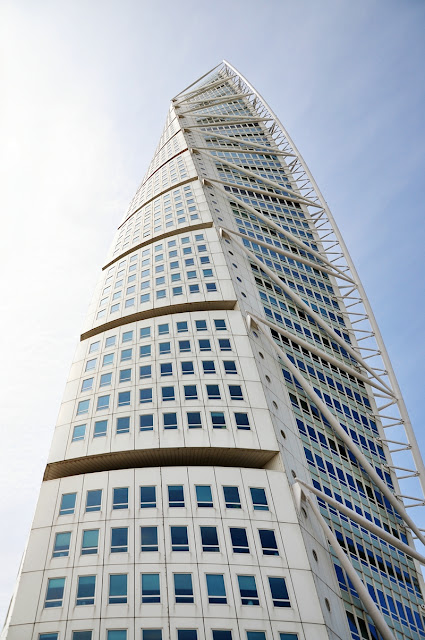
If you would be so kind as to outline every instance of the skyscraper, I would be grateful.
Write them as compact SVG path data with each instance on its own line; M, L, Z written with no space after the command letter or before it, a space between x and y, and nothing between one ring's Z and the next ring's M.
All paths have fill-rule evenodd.
M403 400L365 293L329 209L291 139L264 100L232 66L223 62L173 99L161 139L148 170L118 230L102 270L66 386L32 529L1 640L234 640L415 639L425 637L421 565L425 560L413 546L413 534L423 543L423 534L405 508L423 504L424 468ZM393 463L391 449L402 458Z

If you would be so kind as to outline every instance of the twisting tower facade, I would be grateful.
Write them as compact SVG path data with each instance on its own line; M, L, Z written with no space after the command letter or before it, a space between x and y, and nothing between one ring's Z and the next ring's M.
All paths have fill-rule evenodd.
M400 392L365 293L332 216L304 162L280 122L254 88L225 61L173 99L158 148L115 238L99 280L67 383L31 533L3 633L2 640L314 640L417 639L425 637L420 564L425 560L413 545L413 536L425 540L406 509L423 504L424 467Z

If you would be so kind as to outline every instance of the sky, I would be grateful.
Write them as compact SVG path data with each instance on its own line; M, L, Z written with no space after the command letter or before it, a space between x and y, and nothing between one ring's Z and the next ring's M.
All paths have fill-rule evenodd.
M0 414L0 626L5 615L30 527L63 390L90 298L115 231L149 163L159 139L171 98L224 58L244 74L278 114L310 168L336 218L372 304L423 451L424 326L425 156L425 3L421 0L242 0L216 0L206 3L195 0L89 0L36 0L0 0L0 209L1 327Z

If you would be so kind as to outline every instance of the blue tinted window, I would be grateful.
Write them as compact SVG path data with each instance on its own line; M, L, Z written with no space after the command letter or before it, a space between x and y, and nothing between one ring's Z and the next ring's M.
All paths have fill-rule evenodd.
M76 500L76 493L70 493L64 494L62 496L60 508L59 515L69 515L74 513L75 506Z
M211 347L210 340L208 339L199 339L199 345L200 351L211 351Z
M213 640L232 640L232 634L231 630L225 630L219 629L221 630L212 630L213 638Z
M140 392L140 403L147 403L152 402L152 388L149 388L145 389L140 389L139 394Z
M119 375L119 382L126 382L131 380L131 369L123 369L125 370L120 370Z
M54 546L53 551L53 558L60 557L67 557L69 554L70 540L71 536L71 532L61 532L56 534Z
M86 424L82 425L79 425L74 427L72 439L72 442L82 440L84 440L86 429Z
M184 385L184 389L185 399L187 400L196 399L198 398L196 385Z
M184 493L182 485L169 485L168 488L169 503L169 507L184 507Z
M108 630L107 634L108 632L107 640L127 640L127 630L120 629L122 630Z
M156 507L156 486L140 486L140 504L141 508L149 508Z
M213 428L226 428L226 424L225 417L223 412L218 412L214 411L216 412L211 412L211 417Z
M215 374L216 372L215 365L214 361L202 361L203 370L204 374Z
M130 429L130 417L128 416L124 416L126 417L121 417L117 418L116 429L117 434L124 433L128 433Z
M267 500L266 494L264 488L250 488L250 491L254 510L269 510Z
M98 511L102 510L101 509L102 490L87 490L86 505L86 512Z
M250 430L250 425L248 415L245 413L235 413L235 418L236 424L238 429L245 430Z
M142 574L141 579L141 593L142 597L141 599L142 603L160 603L160 581L159 574Z
M165 401L171 401L175 400L175 394L174 387L172 386L166 386L168 387L163 387L161 388L162 394L162 400Z
M191 349L190 342L189 340L180 340L179 343L179 348L180 352L190 352Z
M261 631L247 631L247 640L266 640L266 637L265 632Z
M151 355L151 346L150 344L148 345L144 345L140 347L140 357L147 357Z
M146 414L140 416L140 431L146 431L153 430L153 414Z
M97 410L100 410L109 409L110 395L104 395L106 396L102 396L98 397L97 402Z
M279 555L275 534L274 530L266 530L260 529L259 534L263 552L263 555L275 555L275 556Z
M141 379L150 378L151 376L151 365L143 365L145 366L140 366L139 373L140 371L140 377Z
M111 553L126 552L128 551L128 528L124 527L117 528L112 528L111 533Z
M97 554L98 550L99 529L94 529L92 530L87 530L83 531L82 543L82 547L81 554L84 555L88 555Z
M202 428L201 416L200 412L187 412L187 416L188 428Z
M106 436L107 430L107 420L103 420L101 421L96 421L94 427L94 431L93 436L94 438L98 437L102 437Z
M241 503L240 498L239 491L238 487L234 486L223 486L223 491L225 500L226 508L232 508L241 509Z
M224 581L224 576L221 574L206 574L207 589L208 595L208 600L210 604L226 604L227 602L225 586Z
M213 384L207 384L206 387L208 398L209 399L221 399L219 385Z
M285 579L282 577L268 577L272 597L274 606L281 607L290 607L290 602Z
M90 630L87 630L83 631L73 631L72 640L92 640L92 631Z
M241 386L239 385L228 385L229 389L230 396L232 400L243 400L243 396Z
M88 378L90 379L83 380L82 384L81 391L86 391L91 389L93 385L93 378Z
M141 527L141 552L154 552L158 551L158 543L157 526L148 526L146 527Z
M218 319L214 320L215 329L218 330L226 330L226 325L225 320L221 319Z
M159 353L160 355L167 354L171 353L171 343L169 342L159 343Z
M259 600L256 585L255 576L249 576L243 575L238 577L238 581L241 598L242 605L259 605Z
M45 608L61 607L63 603L63 597L65 581L65 578L51 578L48 580L48 584L45 602Z
M174 579L175 599L176 603L192 603L194 602L192 582L192 574L180 573L182 574L174 574Z
M141 339L145 338L150 337L151 329L150 327L145 327L140 329L140 337Z
M101 387L110 385L112 380L112 373L110 372L101 375L100 380L99 386Z
M38 636L38 640L58 640L58 633L54 632L55 633L42 633Z
M92 575L93 576L79 576L78 579L76 606L89 605L93 605L94 603L96 576Z
M236 363L233 361L223 361L224 369L225 369L225 373L229 375L232 374L237 374L237 372Z
M207 325L206 320L196 320L195 322L196 330L199 331L206 331L207 329Z
M230 532L232 543L234 553L249 553L248 539L247 538L246 529L242 528L230 527Z
M123 392L119 392L118 397L118 406L126 406L130 404L131 398L131 392L129 391L125 391Z
M187 528L186 526L171 526L170 529L171 541L172 551L189 551Z
M162 629L143 629L142 632L142 640L162 640Z
M128 332L124 332L122 336L122 342L127 342L132 340L133 338L133 331L126 331Z
M127 603L127 574L113 574L109 576L109 604L122 604Z
M176 322L177 326L177 331L178 333L187 332L188 330L188 326L187 321Z
M163 421L164 429L177 429L177 414L175 413L165 413L167 414L163 414Z
M172 363L161 363L160 366L160 370L161 376L168 376L172 375L173 371L172 370Z
M90 401L91 400L82 400L84 401L79 401L77 409L77 415L80 415L88 412Z
M113 364L114 356L114 354L107 354L103 356L102 366L106 366L112 364Z
M125 349L121 351L121 361L123 361L130 360L132 357L132 350L130 347L129 349Z
M213 507L213 502L212 495L211 486L207 485L197 485L195 486L197 501L197 507Z
M113 488L113 509L128 509L128 488Z
M197 640L197 630L195 629L178 629L177 634L177 640Z
M181 370L183 375L187 375L194 374L194 367L193 362L181 362Z
M217 530L215 526L200 526L202 545L202 550L206 552L219 552L219 544L218 539Z
M107 338L106 337L105 346L107 348L115 345L116 340L116 336L111 336Z

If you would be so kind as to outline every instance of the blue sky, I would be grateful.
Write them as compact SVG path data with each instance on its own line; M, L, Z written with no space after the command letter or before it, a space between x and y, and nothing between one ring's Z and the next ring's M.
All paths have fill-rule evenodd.
M421 0L329 0L199 1L98 0L66 2L3 0L0 9L0 38L2 49L0 123L0 156L2 231L0 238L2 345L1 393L0 518L9 525L0 528L0 618L4 617L32 518L49 445L69 367L92 291L114 232L150 160L161 132L171 97L224 58L241 71L273 107L306 160L338 222L371 300L423 450L425 446L422 412L424 345L424 258L425 80L425 3Z

